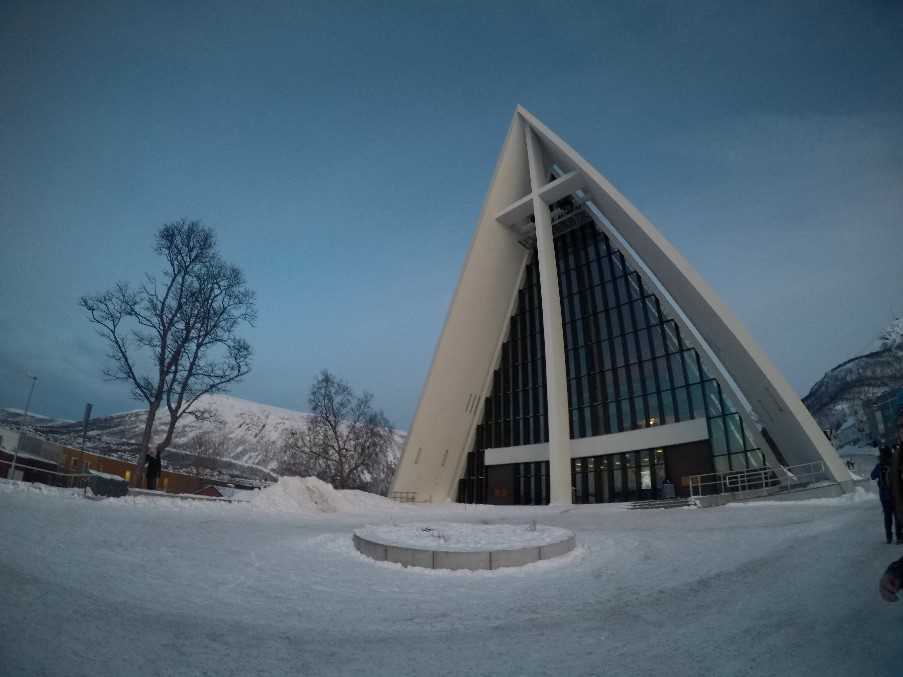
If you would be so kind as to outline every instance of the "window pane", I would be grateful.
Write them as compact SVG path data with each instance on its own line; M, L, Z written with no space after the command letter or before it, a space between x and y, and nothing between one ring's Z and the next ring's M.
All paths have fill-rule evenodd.
M663 407L662 414L662 423L667 424L675 422L674 413L672 394L672 390L666 390L661 393Z
M748 464L750 468L760 468L766 466L765 462L764 455L760 450L757 449L747 452Z
M662 390L669 390L672 386L667 366L667 358L663 357L656 358L656 367L659 379L659 385Z
M686 366L688 381L689 384L699 383L700 379L700 375L697 360L697 355L695 350L690 349L684 352L684 361Z
M624 343L619 337L612 342L612 346L615 350L615 366L620 367L624 365Z
M627 373L625 368L621 366L617 371L619 390L619 397L621 398L629 396L629 391L627 377Z
M725 417L728 445L730 451L734 452L743 450L743 436L741 430L741 423L739 414L732 414Z
M661 424L660 415L658 404L658 397L656 394L652 394L647 397L647 412L649 425L657 425Z
M628 370L629 376L633 390L633 395L639 395L642 391L641 364L636 363L629 365Z
M632 332L634 328L630 305L629 304L621 306L621 313L624 333Z
M621 430L630 430L634 428L633 416L631 411L630 400L628 399L619 400L621 416Z
M637 397L633 399L637 427L642 428L648 425L643 397Z
M718 417L709 419L712 449L714 455L723 454L727 452L727 448L723 422L722 417Z
M678 352L680 349L680 345L678 340L676 324L672 321L668 321L663 325L668 351L670 353Z
M643 373L645 384L644 392L651 393L656 391L655 377L654 360L647 360L642 363Z
M608 431L611 433L618 432L620 431L617 418L617 402L613 401L608 404L608 418L609 426Z
M730 456L732 466L734 470L747 470L749 467L747 461L747 455L742 452L738 453L732 454Z
M650 295L646 297L647 308L650 323L655 324L659 324L663 319L659 311L659 305L657 300L654 296Z
M693 413L693 417L701 417L705 415L705 410L703 406L703 397L701 384L697 383L689 388Z
M722 413L720 393L720 388L715 380L709 380L704 383L706 396L706 402L707 412L709 416L719 415Z
M640 329L645 328L647 325L643 301L636 301L632 304L637 328Z
M621 336L622 330L620 318L620 315L617 309L613 309L608 313L608 317L611 324L611 337Z
M679 388L674 391L677 404L677 412L678 416L681 421L690 419L688 395L686 388Z
M649 329L650 330L653 346L653 351L655 356L661 356L665 354L661 325L657 325Z
M627 363L634 363L638 361L635 338L635 336L631 334L626 336L627 350Z
M672 371L671 372L675 387L684 385L684 377L680 354L674 354L670 356Z

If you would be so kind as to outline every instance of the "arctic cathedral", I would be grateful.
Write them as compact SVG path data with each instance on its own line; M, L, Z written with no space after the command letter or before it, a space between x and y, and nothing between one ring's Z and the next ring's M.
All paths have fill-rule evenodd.
M668 483L679 497L688 495L687 477L765 467L778 468L821 461L829 478L848 486L850 474L796 394L742 326L684 258L639 211L575 151L527 111L518 106L504 142L392 486L417 501L509 504L590 503L661 498Z

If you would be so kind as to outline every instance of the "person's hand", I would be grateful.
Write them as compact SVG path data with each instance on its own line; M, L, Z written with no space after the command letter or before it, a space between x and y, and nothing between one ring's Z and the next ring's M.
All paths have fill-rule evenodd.
M882 598L883 599L888 602L897 602L898 600L897 594L903 586L901 586L901 581L898 577L891 573L885 573L882 577L879 584L879 591Z

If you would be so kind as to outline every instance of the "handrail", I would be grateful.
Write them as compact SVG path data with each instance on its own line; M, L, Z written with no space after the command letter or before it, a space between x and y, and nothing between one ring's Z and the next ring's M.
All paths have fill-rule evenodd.
M89 482L85 479L95 477L89 473L66 473L29 465L17 463L16 470L29 470L55 476L63 479L52 482L46 482L50 486L57 486L62 488L79 489L88 490Z
M828 478L823 461L817 461L793 466L780 466L776 468L767 466L759 468L697 475L687 477L691 497L696 498L707 495L742 494L756 494L763 495L802 486Z

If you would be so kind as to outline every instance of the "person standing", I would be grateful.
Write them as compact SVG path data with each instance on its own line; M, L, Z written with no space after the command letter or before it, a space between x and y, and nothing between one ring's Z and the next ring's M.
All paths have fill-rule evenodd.
M898 544L903 542L903 526L896 511L896 503L894 491L893 473L896 465L894 456L888 446L881 446L879 454L879 461L871 473L871 480L877 480L880 499L884 517L884 524L887 544L891 544L895 533Z
M903 470L903 405L897 411L897 443L892 466L892 490L898 510L896 517L898 521L903 505L900 501L903 493L903 478L901 474ZM879 582L879 594L886 602L898 602L898 594L903 588L903 558L900 558L887 567Z
M146 485L148 490L156 490L157 481L161 473L161 462L158 456L150 454L148 454L146 460L147 465L146 476Z
M898 521L903 513L903 405L897 410L897 442L892 464L892 477L891 486L896 508L896 518Z

